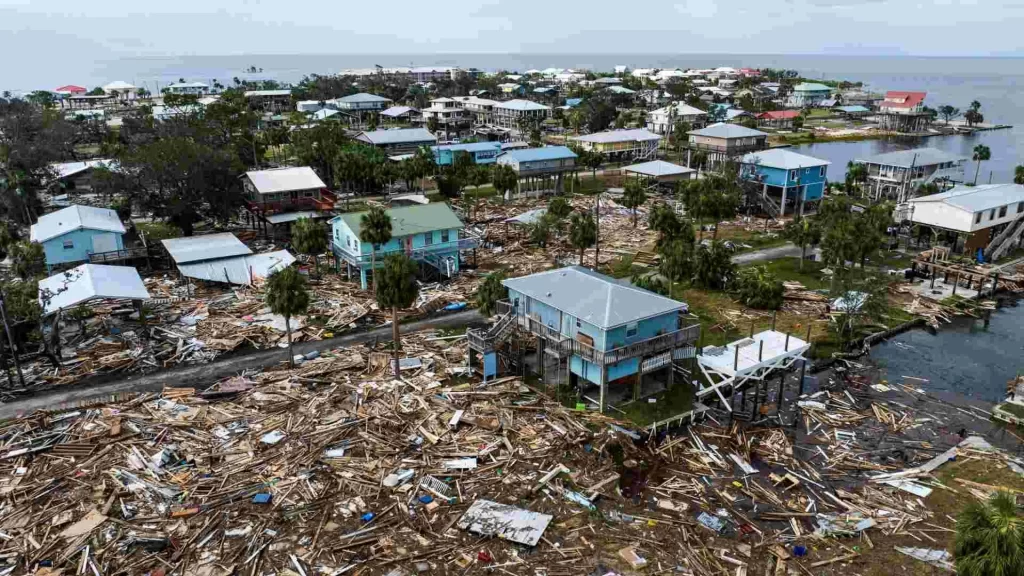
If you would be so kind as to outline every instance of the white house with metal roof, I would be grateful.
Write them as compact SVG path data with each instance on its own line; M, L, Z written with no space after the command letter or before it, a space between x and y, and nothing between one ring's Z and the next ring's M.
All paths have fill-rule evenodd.
M676 123L683 122L688 122L692 128L700 128L706 123L708 115L705 111L688 105L683 102L677 102L649 112L647 116L647 129L657 134L668 135L672 132Z
M367 93L359 93L335 99L331 103L335 109L350 113L361 112L381 111L387 108L393 101L387 98Z
M794 108L815 107L819 106L823 101L830 98L833 90L830 86L818 83L805 83L794 85L792 92L787 100L787 105Z
M600 153L610 159L619 159L625 157L639 159L648 159L656 157L662 137L645 129L634 129L612 130L574 137L571 139L578 143L583 150Z
M941 188L964 182L967 157L934 148L926 147L890 152L864 158L855 159L853 162L867 166L868 192L875 200L885 197L894 199L900 203L906 202L918 188L926 184L935 183Z
M311 167L290 167L250 171L243 176L243 187L247 200L254 209L278 210L284 208L317 207L329 193L325 184ZM328 199L330 204L325 209L333 208L333 195Z
M997 248L996 244L1002 245L1000 254L1020 239L1024 221L1024 184L989 184L976 186L958 186L941 193L911 199L906 203L898 206L895 217L900 220L908 220L916 224L930 227L936 230L955 233L957 239L962 235L966 236L963 248L971 254L981 248ZM957 251L958 243L954 240L953 249Z
M691 166L692 151L697 150L704 151L708 156L710 162L714 164L738 155L760 150L767 147L767 133L735 124L721 123L716 123L700 129L689 131L687 166Z
M167 92L172 94L189 95L204 95L208 93L210 89L209 85L201 82L181 82L172 84L167 87Z
M516 194L539 195L548 192L560 193L563 188L563 177L565 173L574 171L577 167L575 163L577 156L572 150L565 146L546 146L537 148L522 148L505 151L497 157L497 164L508 166L515 170L519 178ZM506 195L507 199L512 196L511 192Z
M424 128L410 128L408 129L394 129L370 131L364 131L355 136L355 140L381 149L389 155L414 152L424 146L433 146L437 144L437 137Z
M282 250L260 254L255 254L232 233L219 233L207 235L167 239L161 241L183 277L209 281L222 282L240 285L250 285L259 280L294 263L296 259L286 250Z
M43 246L47 267L52 268L58 265L76 262L88 262L92 254L107 253L124 249L123 236L126 230L118 215L114 210L89 206L74 205L40 217L30 229L30 241L39 243Z
M551 110L549 106L522 99L515 99L498 103L492 108L492 122L499 127L510 129L520 129L523 122L541 122L549 117Z
M699 325L688 317L688 305L578 266L573 266L502 281L508 292L508 305L504 307L506 317L519 328L537 337L539 358L551 356L565 362L571 383L582 386L585 395L588 387L597 386L599 398L596 402L603 412L609 401L617 403L638 399L672 385L677 361L695 357L694 343L699 335ZM475 331L469 337L471 348L485 354L499 346L498 334Z

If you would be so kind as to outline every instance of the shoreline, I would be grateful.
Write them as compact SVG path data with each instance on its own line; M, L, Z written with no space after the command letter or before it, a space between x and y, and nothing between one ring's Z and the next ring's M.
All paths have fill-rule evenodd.
M981 127L975 127L969 132L963 132L956 130L938 133L906 133L875 131L858 134L847 134L836 136L819 136L810 128L805 128L804 131L793 135L800 137L791 139L790 135L771 134L768 140L772 148L783 148L814 144L840 142L856 142L878 140L921 139L937 137L960 136L970 136L978 132L985 132L1003 130L1012 130L1015 126L1006 124L998 124ZM812 138L810 134L815 134Z

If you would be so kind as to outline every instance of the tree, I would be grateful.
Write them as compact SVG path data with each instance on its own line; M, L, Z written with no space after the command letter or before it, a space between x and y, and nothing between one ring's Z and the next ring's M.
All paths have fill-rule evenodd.
M821 240L821 229L816 220L808 218L803 218L789 222L783 230L783 237L801 248L801 255L799 264L799 268L802 272L807 247L817 245Z
M865 211L853 214L853 235L856 241L853 245L855 255L858 259L863 273L866 259L876 253L885 239L886 228L891 221L892 206L888 204L878 204L870 207Z
M833 308L834 321L830 326L845 349L860 333L862 326L874 323L883 318L888 312L888 303L887 296L889 283L882 277L864 277L857 279L837 272L833 279L839 283L834 294L839 304Z
M555 196L548 202L547 214L549 214L557 220L560 221L569 216L572 211L572 208L566 198L561 196Z
M544 214L528 227L530 241L542 248L546 248L549 241L552 235L554 227L557 225L557 220L550 212Z
M990 160L991 156L991 151L989 147L982 144L978 144L973 149L972 160L976 161L976 173L973 184L977 185L980 169L981 162Z
M380 280L376 295L377 302L382 310L390 309L392 314L393 348L393 365L395 378L399 378L399 356L401 345L398 317L398 310L409 308L415 301L419 293L419 287L416 280L416 276L418 269L416 263L404 254L393 254L387 256L382 267Z
M984 115L980 112L981 104L977 100L971 102L968 110L963 115L969 126L973 126L984 122Z
M660 250L659 272L669 280L669 297L674 299L674 287L676 283L684 282L690 278L693 270L693 242L688 243L684 238L676 237L665 243Z
M957 516L954 548L956 573L961 576L1005 576L1024 574L1024 519L1017 512L1016 496L1006 491L998 491L986 502L971 500Z
M696 245L694 253L694 280L695 284L706 289L715 289L720 290L725 288L733 278L735 274L735 265L732 261L731 252L722 242L715 240L710 243L706 242Z
M587 168L592 170L592 177L596 178L596 170L602 165L604 158L600 152L585 150L579 158L580 163Z
M42 273L45 269L45 257L43 247L40 243L25 241L21 241L10 244L9 251L11 262L11 271L14 277L26 279L30 279Z
M756 266L743 269L738 275L736 281L739 292L739 299L745 305L752 308L774 310L778 309L783 302L784 288L783 283L771 272L764 266Z
M371 268L373 287L373 291L377 293L377 272L375 264L377 248L387 243L392 239L392 223L390 217L382 207L371 207L369 211L362 215L360 222L360 241L369 243L371 247Z
M597 240L597 230L596 223L592 214L589 211L573 212L570 222L569 235L570 244L579 250L579 265L584 266L584 253L585 249L595 244ZM595 261L595 270L598 264Z
M642 183L636 179L631 179L626 182L623 196L620 204L626 208L631 210L633 214L633 225L635 229L637 225L637 209L647 201L646 192Z
M492 170L491 181L493 186L503 199L512 191L516 189L518 184L518 174L514 169L507 165L503 164L495 164Z
M427 130L432 133L436 133L439 128L439 122L435 116L431 116L427 122Z
M805 120L803 114L797 116L792 119L792 126L795 131L800 131L804 126Z
M308 308L310 299L306 279L295 267L288 267L273 274L267 279L265 291L266 303L274 314L279 314L284 317L288 338L289 360L290 365L294 368L294 359L290 321L293 316L303 314Z
M1019 165L1015 167L1014 176L1014 180L1013 180L1015 184L1024 184L1024 165Z
M502 283L505 277L503 271L498 271L488 275L477 290L476 297L476 304L481 314L485 317L490 317L495 313L498 302L507 298L507 290Z
M327 250L328 230L322 222L309 218L299 218L292 227L292 239L297 252L313 257L317 275L319 275L319 255Z
M938 112L940 116L942 116L947 125L953 117L954 118L960 115L960 109L948 104L947 105L943 105L938 108Z
M867 168L864 164L856 163L849 161L847 165L847 169L845 179L845 187L848 195L856 188L859 189L860 186L867 181Z

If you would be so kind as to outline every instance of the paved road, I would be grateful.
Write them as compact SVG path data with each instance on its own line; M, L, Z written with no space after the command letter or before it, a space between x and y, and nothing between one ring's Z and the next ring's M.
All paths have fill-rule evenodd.
M123 380L92 386L86 385L45 392L35 396L0 405L0 419L13 417L40 409L51 410L74 407L82 403L126 393L160 391L164 386L179 387L202 387L222 379L238 374L244 370L256 370L279 364L288 360L288 349L271 349L195 366L185 366L144 375L135 375ZM391 326L386 326L372 330L319 341L295 344L294 349L296 354L305 354L315 350L323 352L334 348L377 340L384 342L391 342ZM477 310L468 310L462 312L430 318L402 325L403 334L427 330L467 326L485 322Z
M733 256L732 261L738 265L742 265L788 257L794 257L799 258L801 254L800 248L792 243L787 243L783 245L744 253ZM813 254L820 255L820 249L808 249L807 255Z

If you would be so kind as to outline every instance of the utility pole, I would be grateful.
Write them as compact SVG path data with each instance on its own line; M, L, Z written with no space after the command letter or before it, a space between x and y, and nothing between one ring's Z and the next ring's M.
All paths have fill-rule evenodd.
M21 386L25 387L24 379L18 356L17 348L14 342L9 325L7 320L5 295L2 289L0 289L0 319L3 323L4 329L8 339L9 345Z
M599 271L599 254L600 232L600 193L599 191L595 197L595 227L596 231L595 238L595 257L594 270L595 272Z

